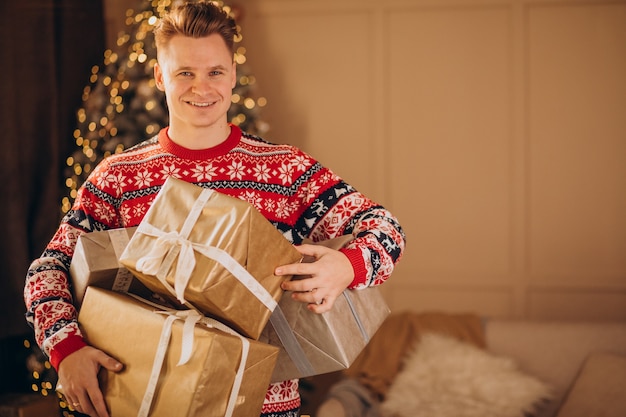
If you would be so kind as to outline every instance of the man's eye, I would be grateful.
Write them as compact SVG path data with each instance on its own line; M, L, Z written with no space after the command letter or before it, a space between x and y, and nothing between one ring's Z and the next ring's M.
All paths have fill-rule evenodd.
M179 73L179 75L184 77L188 77L192 75L192 73L188 71L183 71Z
M210 74L212 76L217 76L222 74L222 71L214 70L216 71L211 71Z

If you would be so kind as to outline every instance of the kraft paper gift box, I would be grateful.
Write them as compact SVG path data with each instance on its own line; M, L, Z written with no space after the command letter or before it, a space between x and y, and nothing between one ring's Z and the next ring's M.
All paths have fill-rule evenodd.
M348 368L354 361L391 312L377 287L369 287L364 289L346 290L336 300L331 310L321 314L317 314L307 309L306 304L292 300L289 291L285 293L259 340L280 347L277 363L270 381L275 382L327 373ZM352 239L351 235L316 243L336 250Z
M119 262L120 256L137 228L121 228L101 231L96 231L80 235L77 241L69 270L71 276L74 299L76 306L80 308L87 286L93 286L123 292L130 292L149 299L152 293Z
M148 288L221 321L250 338L257 340L282 294L281 283L291 277L273 275L276 266L298 262L303 258L289 241L262 215L248 202L174 178L170 176L162 187L119 260Z
M259 415L269 384L269 380L277 358L277 348L243 337L215 320L203 317L195 311L168 310L129 295L89 286L79 316L79 323L89 344L102 350L124 364L123 370L118 373L102 370L100 375L101 387L111 416L166 417L176 416L197 417L247 417Z

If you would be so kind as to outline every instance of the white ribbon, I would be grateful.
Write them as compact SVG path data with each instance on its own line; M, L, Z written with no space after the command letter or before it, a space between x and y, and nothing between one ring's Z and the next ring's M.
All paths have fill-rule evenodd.
M201 315L192 309L183 311L166 309L149 301L140 299L141 301L160 309L156 314L166 314L167 317L163 325L150 376L137 417L147 417L150 411L157 384L169 343L173 323L177 320L184 320L181 353L177 366L185 365L190 359L193 352L194 338L194 328L196 324L200 323L209 328L213 328L235 336L239 337L242 343L242 351L240 360L226 408L225 417L232 417L242 382L250 346L249 340L223 324L213 319Z
M116 257L119 260L123 252L129 241L128 232L123 228L119 228L117 229L110 229L108 232ZM112 288L113 291L122 292L128 292L133 278L132 273L119 262L119 266Z
M176 232L165 233L156 228L150 227L151 232L147 232L140 228L139 232L157 237L157 241L146 255L138 259L136 266L138 271L148 275L157 276L162 283L166 275L171 266L171 261L168 266L164 261L171 252L170 258L173 258L178 253L178 258L176 266L176 271L174 289L173 293L180 302L184 305L185 301L184 292L187 286L195 265L195 258L193 244ZM149 229L144 226L143 229Z
M165 232L146 222L141 222L136 232L158 238L149 252L137 260L136 269L145 274L155 276L182 304L186 304L184 293L192 274L195 264L195 251L219 263L237 279L267 308L273 312L278 303L272 296L254 277L231 256L225 251L217 247L200 244L189 241L188 237L202 210L213 190L203 189L200 195L192 207L182 227L180 232ZM174 289L165 279L176 257L178 256L174 281Z
M149 413L156 388L158 382L158 378L162 367L171 334L171 327L174 321L179 318L171 314L171 316L167 317L163 326L156 354L154 359L151 374L142 401L137 417L147 417Z

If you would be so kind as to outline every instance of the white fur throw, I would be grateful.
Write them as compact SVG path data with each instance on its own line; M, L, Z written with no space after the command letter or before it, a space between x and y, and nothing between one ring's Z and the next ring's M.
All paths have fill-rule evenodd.
M407 354L403 367L392 384L384 402L380 405L383 417L520 417L532 415L536 405L542 400L549 398L549 387L539 380L520 371L512 359L496 356L473 345L450 337L433 333L423 334L415 349Z

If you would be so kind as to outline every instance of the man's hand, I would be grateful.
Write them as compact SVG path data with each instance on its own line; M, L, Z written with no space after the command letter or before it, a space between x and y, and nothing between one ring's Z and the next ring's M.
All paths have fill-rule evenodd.
M90 346L86 346L69 355L61 361L58 371L58 382L70 407L92 417L109 417L104 399L98 383L97 374L101 367L116 372L120 371L124 367L121 363L97 349Z
M308 309L318 314L330 311L336 299L354 279L354 270L348 259L342 252L319 245L304 244L295 247L302 255L314 259L309 263L305 262L280 266L275 270L275 275L294 275L307 276L307 278L287 281L282 284L283 291L292 291L292 298L303 303L308 303Z

